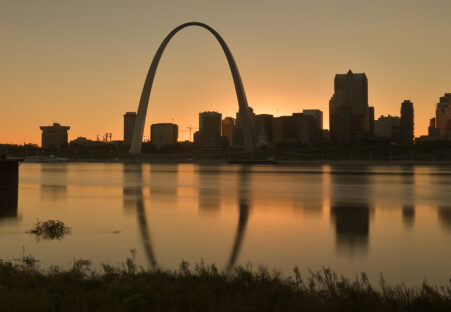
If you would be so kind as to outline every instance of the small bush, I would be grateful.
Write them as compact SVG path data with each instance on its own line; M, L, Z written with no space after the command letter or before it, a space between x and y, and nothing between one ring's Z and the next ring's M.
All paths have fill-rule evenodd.
M66 226L62 221L56 220L51 220L43 221L37 220L34 226L28 233L35 235L38 240L42 239L47 240L52 240L56 239L58 240L63 239L65 235L70 233L70 228Z

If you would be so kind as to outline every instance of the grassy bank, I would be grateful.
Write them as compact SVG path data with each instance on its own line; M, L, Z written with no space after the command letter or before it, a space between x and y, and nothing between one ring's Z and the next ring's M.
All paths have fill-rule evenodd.
M199 264L190 269L188 263L182 262L178 271L167 271L161 270L151 271L136 267L133 256L117 267L103 265L103 272L94 272L88 260L75 260L71 268L63 269L56 267L41 271L38 260L28 256L14 262L0 261L0 311L7 311L451 311L451 283L446 287L435 287L425 284L418 288L409 288L402 286L389 286L382 279L379 292L373 288L364 274L353 280L337 276L333 271L326 269L303 276L294 268L294 278L283 278L278 272L270 272L266 268L238 267L229 274L222 273L214 266Z

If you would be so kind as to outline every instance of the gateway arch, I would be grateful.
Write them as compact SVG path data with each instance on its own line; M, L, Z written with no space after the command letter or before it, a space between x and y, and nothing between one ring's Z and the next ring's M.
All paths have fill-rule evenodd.
M254 148L253 138L248 113L248 105L242 81L235 61L231 52L223 38L212 28L204 23L196 22L188 22L177 27L168 34L159 47L153 59L146 78L139 103L136 120L133 132L130 152L133 154L140 154L142 147L142 141L147 111L151 90L158 65L162 55L168 43L176 33L184 28L192 26L199 26L209 31L217 40L221 46L225 54L230 68L234 83L239 106L239 110L241 121L242 132L245 150L247 152L253 152Z

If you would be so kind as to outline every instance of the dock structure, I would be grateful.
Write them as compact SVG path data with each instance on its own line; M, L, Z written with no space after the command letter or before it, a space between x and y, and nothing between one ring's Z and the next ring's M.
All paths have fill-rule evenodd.
M0 159L0 219L7 218L17 218L17 213L18 197L19 165L22 160L18 159Z

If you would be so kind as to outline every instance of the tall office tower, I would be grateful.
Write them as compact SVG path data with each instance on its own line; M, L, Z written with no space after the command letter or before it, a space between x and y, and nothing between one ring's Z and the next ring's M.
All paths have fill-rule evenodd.
M124 117L124 136L123 140L125 145L130 145L132 139L134 127L137 115L135 112L125 112L127 113L123 115Z
M337 144L347 144L357 142L368 136L369 132L368 93L368 81L365 73L358 73L354 74L350 69L347 74L336 74L334 81L334 94L329 102L330 128L331 142Z
M264 137L262 136L266 135L267 144L268 143L272 143L273 127L273 115L267 114L259 114L254 116L254 138Z
M449 134L451 134L451 128L449 128L449 122L451 119L451 93L445 93L444 97L440 97L440 101L437 105L436 112L436 128L438 128L441 136L445 136Z
M432 118L431 120L430 118L430 124L428 128L428 136L433 137L441 136L440 135L440 129L436 127L436 118Z
M307 110L303 110L303 115L308 116L312 116L314 120L315 124L315 132L312 136L314 143L318 143L322 141L323 127L323 113L321 110L315 109L305 109Z
M375 112L374 107L371 106L369 107L368 108L369 127L369 137L374 137L374 130L375 116Z
M216 112L212 112L208 111L210 112L205 112L199 113L199 142L200 148L205 149L219 149L222 147L221 140L221 125L222 115Z
M410 100L405 100L401 105L401 144L404 145L409 145L414 143L414 111L413 104Z
M239 110L236 114L235 127L233 131L233 136L232 140L233 142L233 146L237 147L241 147L244 145L244 141L243 136L241 124L242 124L240 113ZM248 116L252 134L255 134L255 114L253 111L252 107L248 107ZM254 142L254 144L256 139L255 135L253 135Z
M159 123L151 125L151 144L159 148L164 146L173 145L177 144L178 138L178 127L176 124L168 123Z
M229 146L233 145L232 144L233 128L234 130L235 124L235 119L231 117L225 117L222 121L222 136L226 137L228 141Z
M69 126L62 126L58 123L53 123L53 126L42 126L39 128L43 131L42 134L42 148L48 148L52 146L59 147L67 145L68 141L68 133L67 133L70 128Z

